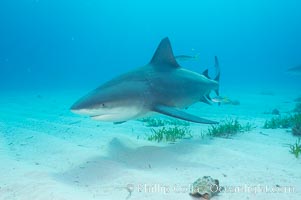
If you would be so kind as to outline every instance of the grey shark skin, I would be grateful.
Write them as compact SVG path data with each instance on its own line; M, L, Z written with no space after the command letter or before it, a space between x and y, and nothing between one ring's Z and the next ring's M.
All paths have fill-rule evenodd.
M151 115L155 113L159 113L184 120L192 122L208 124L215 124L217 122L201 118L180 110L200 101L207 102L209 94L211 90L217 90L219 85L218 81L210 79L201 74L190 71L181 67L176 61L173 54L169 39L165 37L159 45L150 63L144 66L119 76L105 83L77 101L71 108L71 111L77 114L90 116L94 120L114 122L115 123L121 123L126 121Z

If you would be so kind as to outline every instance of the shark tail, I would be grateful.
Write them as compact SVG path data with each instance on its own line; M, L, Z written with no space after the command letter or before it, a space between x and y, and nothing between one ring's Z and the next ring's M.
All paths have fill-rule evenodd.
M214 90L214 91L218 97L220 93L219 92L219 85L220 75L220 71L219 62L217 56L215 56L215 64L214 66L216 71L216 75L214 79L211 79L208 72L208 69L207 69L201 74L203 75L207 78L215 81L218 83L218 87L215 89ZM200 101L210 105L212 104L212 100L210 96L210 93L205 95L200 99ZM220 105L220 102L217 104Z
M217 56L215 56L215 63L216 77L215 76L214 80L219 83L220 79L220 71L219 62ZM217 96L219 96L219 85L218 88L214 90Z

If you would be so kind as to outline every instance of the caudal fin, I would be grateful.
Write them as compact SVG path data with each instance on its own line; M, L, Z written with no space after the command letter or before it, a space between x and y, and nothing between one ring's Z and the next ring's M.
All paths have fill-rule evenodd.
M220 78L220 71L219 62L217 56L215 56L215 63L216 77L213 79L218 82L219 82ZM217 96L219 96L219 85L218 88L215 90L214 90Z

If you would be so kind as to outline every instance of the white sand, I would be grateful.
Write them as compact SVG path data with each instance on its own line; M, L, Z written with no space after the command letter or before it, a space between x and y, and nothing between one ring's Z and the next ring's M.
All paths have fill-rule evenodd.
M69 200L86 199L114 200L127 199L135 200L150 199L183 200L191 198L185 189L198 178L204 176L211 176L220 180L220 185L225 186L228 190L213 198L221 200L228 199L298 199L301 195L301 158L297 159L290 153L287 145L295 142L297 138L290 133L283 129L267 130L261 128L265 119L273 117L263 113L277 107L281 112L290 111L294 107L293 99L297 96L295 92L279 94L272 96L259 94L260 91L249 94L229 94L232 98L241 100L241 106L210 106L199 104L192 106L189 111L206 118L220 120L227 118L237 118L242 122L250 122L258 127L247 133L240 134L230 139L201 137L201 132L208 130L206 125L190 124L194 139L184 140L174 144L158 144L154 142L148 142L145 138L150 131L142 122L132 121L119 125L97 122L71 114L68 109L81 93L64 91L47 93L33 92L7 92L1 93L0 108L0 199L37 200ZM281 189L288 185L295 191L274 193L259 191L241 191L235 192L229 191L230 187L254 187L259 185ZM130 198L126 187L133 189Z

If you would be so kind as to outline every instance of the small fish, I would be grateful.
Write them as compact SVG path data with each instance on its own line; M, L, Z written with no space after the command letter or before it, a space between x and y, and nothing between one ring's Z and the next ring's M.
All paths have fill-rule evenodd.
M211 100L216 103L221 103L230 104L231 102L231 100L227 97L217 96L211 99Z
M212 102L218 103L218 105L224 104L231 105L240 105L240 102L237 100L232 100L227 97L224 97L218 96L211 99Z
M298 65L298 66L290 68L287 70L287 73L294 75L301 75L301 65Z
M301 96L297 98L293 101L297 102L301 102Z
M194 61L198 60L199 56L197 55L192 56L186 55L177 55L179 56L175 56L175 59L178 61Z

